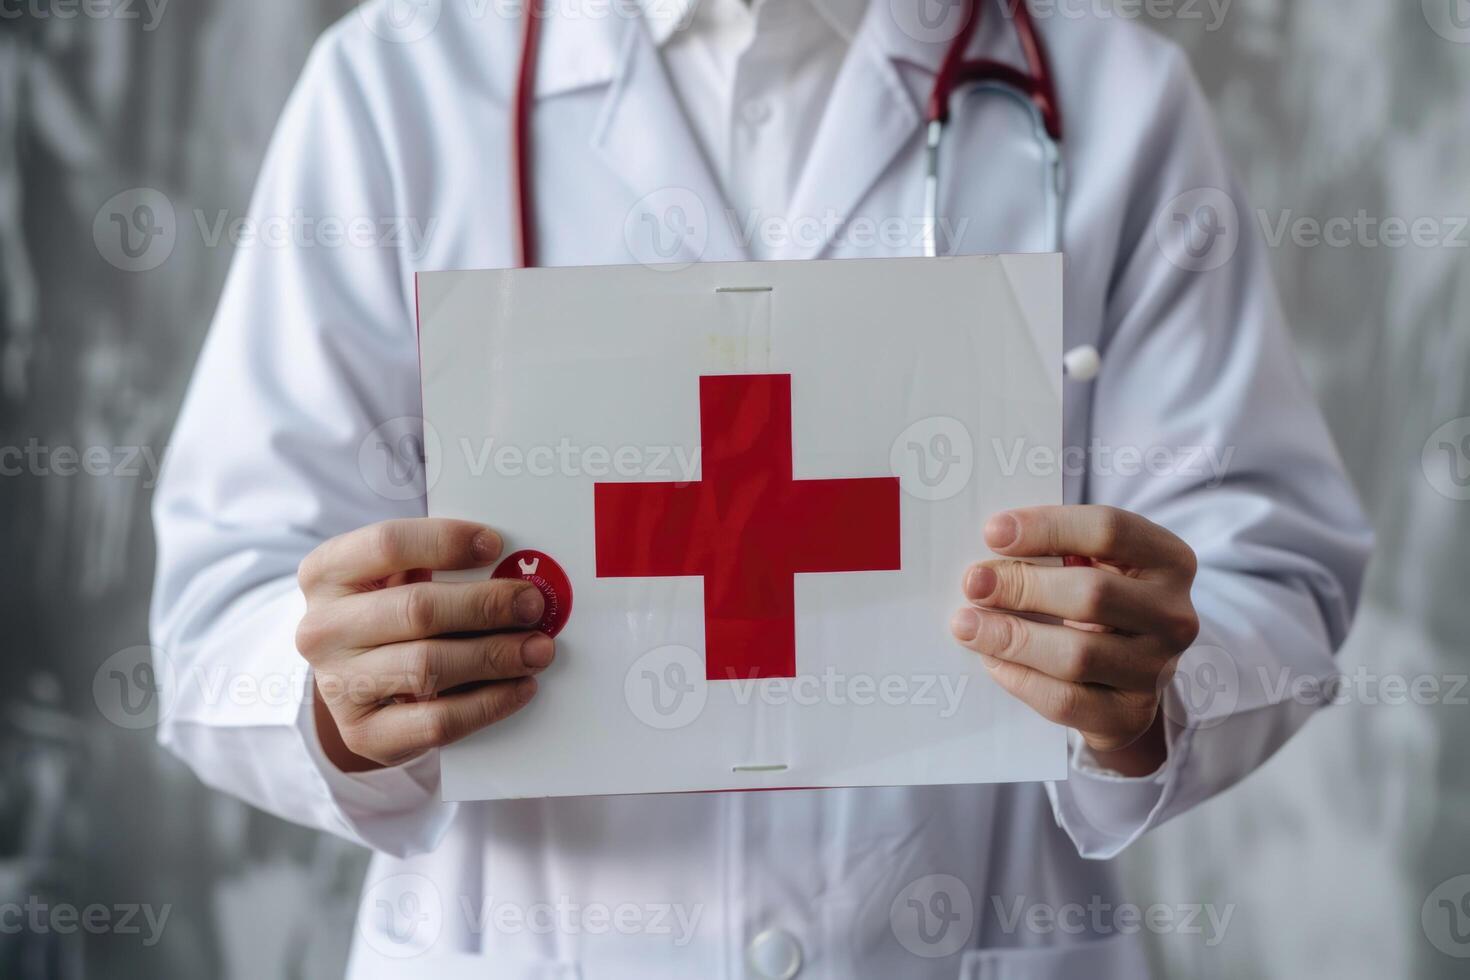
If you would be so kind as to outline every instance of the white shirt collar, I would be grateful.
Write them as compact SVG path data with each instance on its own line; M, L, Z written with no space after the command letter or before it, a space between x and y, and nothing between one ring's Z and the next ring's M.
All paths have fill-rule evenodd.
M563 16L558 10L566 4L548 4L550 14L543 29L542 56L538 64L536 91L539 98L609 82L615 75L624 50L623 33L612 28L629 26L628 18L635 15L644 19L651 37L659 46L667 42L677 29L688 24L700 0L614 0L617 17ZM937 70L947 44L937 40L921 39L900 25L894 13L895 0L763 0L767 2L809 2L851 40L866 33L874 53L904 61L931 72ZM988 17L971 48L972 53L981 48L987 35L1002 28L1001 17ZM605 11L607 0L585 0ZM920 3L924 0L896 0L901 3ZM575 9L582 0L572 0L570 6Z
M653 41L661 47L675 32L688 26L702 0L638 0ZM786 4L795 3L808 3L844 37L850 40L856 35L866 13L870 0L748 0L757 8L768 3Z

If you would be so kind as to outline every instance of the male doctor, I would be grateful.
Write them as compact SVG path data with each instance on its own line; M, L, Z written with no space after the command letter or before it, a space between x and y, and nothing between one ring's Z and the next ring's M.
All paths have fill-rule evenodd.
M422 5L423 31L389 3L368 3L317 44L267 153L252 213L416 224L430 233L333 247L319 243L241 246L177 427L155 509L160 561L152 616L157 644L182 682L167 693L160 738L207 782L272 812L374 849L349 971L352 978L1137 977L1148 974L1137 923L1106 913L1123 901L1106 861L1150 829L1232 785L1272 755L1313 709L1272 695L1284 678L1330 677L1358 592L1370 534L1292 356L1260 241L1246 232L1224 262L1173 261L1158 230L1188 194L1240 199L1199 91L1180 52L1147 31L1112 18L1037 11L1067 124L1065 343L1102 351L1100 375L1067 383L1064 442L1089 454L1066 478L1067 506L995 514L976 534L976 563L955 589L955 657L981 656L994 683L1074 733L1068 780L1046 785L984 785L536 800L456 805L439 801L437 749L527 707L556 643L527 629L542 612L538 592L517 582L429 583L428 570L487 567L502 551L495 529L425 517L422 494L379 494L359 468L359 447L378 425L420 413L414 307L414 271L513 265L508 132L521 23L492 4L448 0ZM700 201L708 216L704 260L915 255L918 236L847 236L844 227L922 215L923 103L946 44L922 28L918 0L652 0L638 4L550 3L534 90L538 232L543 265L617 264L637 260L625 220L641 200L674 187ZM941 195L948 253L1037 250L1045 223L1030 125L1003 98L957 97ZM223 674L261 682L291 678L293 697L222 699L187 677ZM969 54L1019 61L1013 25L992 8ZM1224 697L1190 698L1179 657L1208 666ZM1175 449L1175 467L1123 467L1106 451ZM824 235L766 235L759 228L814 226ZM1198 446L1227 467L1184 464ZM1065 567L1016 559L1072 555Z

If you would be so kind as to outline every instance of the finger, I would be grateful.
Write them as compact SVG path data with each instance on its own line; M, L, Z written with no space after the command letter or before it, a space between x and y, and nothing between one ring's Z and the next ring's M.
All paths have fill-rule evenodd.
M329 540L315 550L302 562L298 576L304 590L325 587L341 592L351 591L352 587L377 582L395 574L418 569L442 570L475 568L491 563L499 557L503 546L500 536L492 529L474 522L429 518L390 520L367 526Z
M999 554L1018 557L1079 556L1096 559L1130 568L1186 571L1192 577L1196 562L1192 549L1173 533L1137 514L1104 505L1073 505L1023 508L1002 512L992 516L984 527L986 544Z
M479 687L426 700L389 705L379 709L363 720L349 727L350 736L349 747L358 754L390 764L457 741L515 713L535 696L538 681L531 676L522 679L492 682Z
M1047 615L1062 619L1105 626L1133 633L1150 633L1169 616L1169 595L1158 585L1099 568L1041 566L1025 562L1000 560L980 563L969 568L963 588L968 599L984 607Z
M351 703L362 707L378 705L389 699L403 697L425 697L470 683L520 678L543 671L554 659L555 643L548 635L538 632L496 633L468 638L433 638L392 644L369 651L351 660L351 675L334 679ZM330 697L333 679L324 679L318 670L318 685Z
M1006 613L966 607L957 612L951 624L954 635L966 647L988 657L1026 666L1063 681L1104 685L1118 689L1151 692L1156 690L1163 659L1149 656L1141 646L1149 641L1142 638L1129 638L1113 633L1092 632L1032 621Z
M524 628L534 625L542 615L545 601L535 585L515 579L494 579L475 582L427 582L345 596L327 605L321 612L340 647L363 649L455 633Z
M1109 737L1130 736L1146 728L1157 703L1152 697L1120 692L1106 687L1062 681L1022 664L996 660L988 663L990 674L1001 687L1052 722L1096 736Z

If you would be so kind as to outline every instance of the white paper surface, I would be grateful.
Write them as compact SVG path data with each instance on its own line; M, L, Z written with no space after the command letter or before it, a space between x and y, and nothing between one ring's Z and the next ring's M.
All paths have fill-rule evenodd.
M1061 255L701 264L669 270L638 266L426 273L418 277L429 514L482 521L503 532L508 552L532 548L554 557L572 580L573 608L535 701L513 717L445 750L441 759L447 800L763 788L992 782L1064 778L1065 733L992 683L978 656L956 645L948 630L966 565L989 556L980 532L987 515L1007 507L1061 502ZM896 477L900 569L794 574L795 678L706 680L705 580L698 577L597 577L596 483L683 483L702 479L700 378L733 375L790 376L792 477L799 481Z

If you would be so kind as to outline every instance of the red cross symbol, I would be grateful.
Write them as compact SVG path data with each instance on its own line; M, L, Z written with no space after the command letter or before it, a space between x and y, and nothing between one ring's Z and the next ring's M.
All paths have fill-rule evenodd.
M694 483L597 483L594 492L597 577L703 576L707 680L795 677L795 574L900 569L900 507L898 478L794 480L790 375L735 375L700 377L702 480Z

